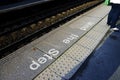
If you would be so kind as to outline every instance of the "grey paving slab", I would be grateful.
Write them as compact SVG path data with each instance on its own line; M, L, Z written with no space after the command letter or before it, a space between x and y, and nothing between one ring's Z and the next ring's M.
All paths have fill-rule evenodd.
M40 42L45 40L47 38L53 34L54 34L60 30L66 27L74 22L82 17L82 15L81 15L79 16L78 16L75 18L67 22L63 25L59 25L59 27L55 29L54 29L48 33L43 36L42 36L39 38L31 42L31 43L33 46L40 43Z
M120 65L118 68L110 78L109 80L120 80Z
M69 26L71 24L83 17L84 17L82 13L81 15L78 16L69 21L63 25L60 26L64 27Z
M94 7L94 8L89 10L82 15L84 15L88 14L94 11L99 9L99 8L103 6L103 4L99 4L101 5Z
M63 55L63 49L61 52L58 48L54 47L55 46L51 44L43 41L43 42L38 43L40 44L34 45L34 46L45 53L53 57L54 58L58 58L62 53Z
M98 18L96 17L102 18L109 13L110 9L111 8L107 6L102 4L103 5L98 7L94 9L93 9L88 13L83 14L86 16L94 17Z
M65 80L65 79L56 74L47 68L46 70L45 70L34 79L35 80Z
M85 17L82 17L78 20L68 26L69 27L75 29L79 29L84 31L88 31L98 23L102 18L98 18L90 17L83 16Z
M89 10L82 15L84 15L88 14L94 11L99 9L99 8L103 6L103 4L99 4L101 5L94 7L94 8Z
M64 78L68 80L69 80L70 77L72 77L72 75L76 72L80 65L79 66L79 62L71 58L66 56L66 55L63 54L61 57L56 60L53 64L48 67L48 68L54 72L58 75L59 75Z
M66 27L63 28L60 30L62 31L74 34L79 36L79 38L85 34L87 32L76 28Z
M30 44L34 46L35 45L41 42L42 41L43 41L47 38L53 34L54 34L58 31L59 31L61 27L57 27L59 28L54 29L49 32L45 34L39 38L31 42Z
M47 42L52 45L56 48L63 52L68 48L75 42L79 39L79 36L74 34L62 31L58 31L58 32L51 36L45 40L43 41Z
M85 59L89 56L92 51L89 49L83 47L79 45L74 44L71 48L70 48L64 53L65 55L70 57L73 58L73 59L79 61L82 65L82 61L83 63Z
M0 63L1 67L0 65L0 80L31 80L45 68L52 62L53 62L54 59L48 55L47 55L40 51L34 48L33 48L31 49L30 49L22 53L18 56L14 57L16 58L12 58L8 61L3 63L1 61Z
M5 63L10 60L20 55L22 54L20 53L22 53L26 50L28 50L33 47L31 44L27 44L29 45L26 45L20 48L12 53L1 59L0 58L0 63Z

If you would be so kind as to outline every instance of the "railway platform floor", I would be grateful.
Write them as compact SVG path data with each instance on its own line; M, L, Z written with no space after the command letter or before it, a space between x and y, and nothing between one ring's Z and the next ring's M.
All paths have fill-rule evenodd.
M99 53L101 51L97 48L102 48L100 47L106 43L104 43L111 34L120 34L120 33L116 33L112 32L109 31L109 27L106 25L106 21L108 13L110 9L111 8L104 5L105 4L101 4L79 16L64 24L41 37L37 39L25 46L17 50L9 55L5 57L0 60L0 80L68 80L72 77L73 79L73 76L77 75L79 76L78 72L81 67L88 61L88 58L91 58L94 52L94 51L98 50ZM90 68L85 70L93 69L94 70L91 66ZM102 50L107 48L103 47ZM86 80L90 80L91 79L84 79ZM118 43L115 43L119 45L118 47L120 46ZM96 72L92 73L90 74L96 74L94 73ZM90 78L92 79L91 80L96 80L94 79ZM112 52L112 48L110 51Z
M74 75L71 79L72 80L119 80L120 78L120 42L119 44L120 40L120 32L110 32L108 37L105 40L102 45L95 50L90 57Z

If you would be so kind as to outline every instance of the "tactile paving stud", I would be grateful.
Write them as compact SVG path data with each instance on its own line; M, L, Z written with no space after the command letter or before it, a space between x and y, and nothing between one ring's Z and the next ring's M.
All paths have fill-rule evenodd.
M45 70L37 76L34 80L65 80L65 79L56 74L47 68L46 70Z
M83 46L86 48L93 50L95 50L93 49L97 46L98 42L97 40L89 38L84 36L84 37L81 38L76 44Z
M64 54L82 63L90 54L92 51L89 49L83 47L79 45L79 46L75 44L72 46L72 47L67 50Z
M110 27L106 25L98 25L94 27L93 30L100 33L104 33L103 34L108 31Z
M64 78L68 80L71 76L72 78L72 75L76 72L80 65L79 66L79 62L71 58L66 56L66 55L63 54L61 57L56 60L53 64L48 67L48 68L57 74Z
M91 38L92 39L94 39L98 41L98 42L104 37L105 33L100 33L93 30L92 30L88 32L89 33L84 36Z

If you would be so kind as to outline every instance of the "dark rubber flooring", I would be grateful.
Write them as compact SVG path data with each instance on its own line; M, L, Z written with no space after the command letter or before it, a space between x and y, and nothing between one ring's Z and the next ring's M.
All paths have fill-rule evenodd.
M116 71L120 64L120 32L113 32L105 41L102 46L95 51L80 68L74 75L71 79L72 80L108 80L112 74Z

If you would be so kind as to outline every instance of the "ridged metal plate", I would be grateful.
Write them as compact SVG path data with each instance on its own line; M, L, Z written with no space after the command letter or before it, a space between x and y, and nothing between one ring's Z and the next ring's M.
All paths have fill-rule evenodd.
M66 55L63 54L61 57L56 60L53 64L48 67L48 68L57 74L64 78L68 80L71 76L72 78L72 75L76 72L80 65L79 66L79 62L71 58L66 56Z
M46 70L45 70L37 76L34 80L65 80L65 79L59 76L47 68Z
M65 55L70 57L74 59L75 60L79 61L80 63L84 62L85 59L90 55L91 51L92 50L90 50L79 45L79 46L75 44L64 53Z

